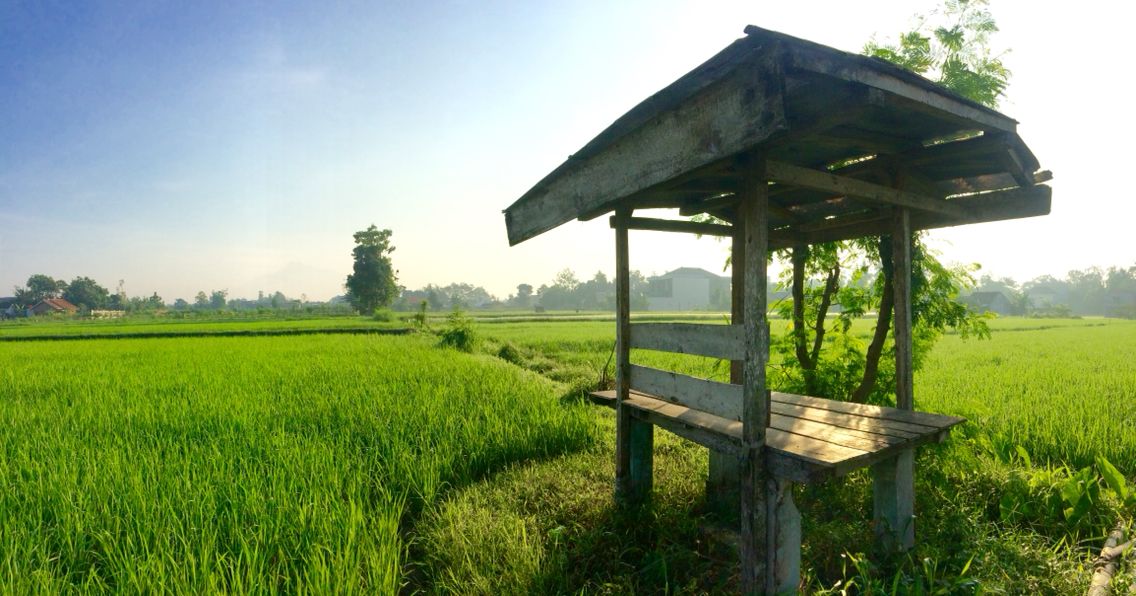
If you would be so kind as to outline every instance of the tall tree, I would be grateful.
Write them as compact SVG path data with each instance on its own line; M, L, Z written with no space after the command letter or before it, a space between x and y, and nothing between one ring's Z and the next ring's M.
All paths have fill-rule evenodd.
M85 277L77 277L67 285L66 290L62 292L62 297L77 306L92 309L103 308L109 299L109 290L101 286L91 278Z
M517 285L517 293L514 299L514 304L520 308L529 308L531 305L531 301L533 293L533 285L522 283Z
M894 272L891 261L891 239L887 235L809 247L799 246L780 253L779 257L792 264L783 283L794 298L782 307L791 329L773 346L781 353L783 366L776 370L773 378L786 389L854 401L885 401L894 390L894 364L881 357L895 351L892 333ZM918 28L900 35L897 43L882 45L872 40L864 47L864 53L884 59L923 75L972 100L995 108L1008 83L1009 72L990 49L989 38L998 29L983 0L947 0L943 9L920 19ZM916 234L912 249L912 306L916 367L932 343L949 327L963 335L989 336L984 316L972 313L958 299L959 290L973 285L972 268L944 266ZM866 346L850 332L852 318L876 311L876 325ZM835 303L841 305L841 311L830 324L829 313Z
M37 303L42 300L49 298L58 298L66 287L66 283L62 280L56 280L49 276L42 274L34 274L27 279L26 288L14 288L15 296L20 303L30 305Z
M356 245L352 252L354 258L353 273L347 276L346 285L348 299L355 308L363 313L369 313L376 308L388 306L394 300L398 293L396 272L393 268L390 254L396 249L389 243L392 232L388 229L380 230L373 224L365 230L356 232L353 236Z

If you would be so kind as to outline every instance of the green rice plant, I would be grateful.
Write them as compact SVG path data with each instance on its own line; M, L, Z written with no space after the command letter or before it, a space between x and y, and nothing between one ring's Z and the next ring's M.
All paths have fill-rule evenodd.
M0 588L9 592L279 592L396 593L407 583L407 551L416 518L448 491L484 477L515 461L545 458L584 448L593 441L594 424L583 408L557 403L558 386L492 358L442 352L421 336L304 336L300 337L107 340L9 343L0 353Z

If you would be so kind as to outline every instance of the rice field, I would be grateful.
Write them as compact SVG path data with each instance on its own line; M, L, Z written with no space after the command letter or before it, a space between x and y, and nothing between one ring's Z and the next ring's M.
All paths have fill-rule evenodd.
M187 337L0 343L0 592L308 592L385 593L463 585L461 577L421 579L430 570L417 524L427 518L432 536L459 538L466 521L439 528L452 494L526 474L513 464L546 461L557 470L561 461L592 467L610 439L610 414L572 398L603 379L614 342L614 323L606 320L515 321L504 318L479 322L483 353L474 355L438 348L434 336L314 335L279 337L190 337L195 330L240 327L238 322L163 323L187 331ZM1037 461L1086 466L1099 453L1136 479L1136 321L1006 319L993 321L994 339L982 341L943 337L916 378L917 408L968 417L958 447L1006 452L1020 445ZM726 367L713 359L636 350L633 361L706 378L725 379ZM563 482L591 493L589 514L605 520L609 484L591 474ZM289 323L310 330L369 322L354 318L262 322L273 329ZM661 461L699 459L701 453L663 441ZM161 322L98 324L106 332L163 327ZM95 325L57 324L82 335ZM475 546L472 541L440 556L455 556ZM525 546L556 538L525 535ZM687 487L662 499L690 499ZM532 511L545 511L549 503L531 503ZM603 585L604 575L585 579ZM866 336L870 321L856 329Z
M470 482L514 461L543 458L582 448L592 442L594 423L581 406L558 403L559 386L493 358L440 350L423 337L304 336L281 338L212 338L31 342L5 345L0 356L0 587L6 592L324 592L395 593L406 581L406 555L413 519L449 489Z
M936 344L914 381L917 409L962 416L971 420L964 433L981 436L999 450L1021 446L1038 460L1082 466L1091 464L1096 454L1104 455L1130 476L1136 477L1136 321L1109 319L1042 319L1006 318L990 321L991 340L963 339L948 333ZM570 325L538 322L482 324L481 329L487 336L514 343L542 368L542 358L559 364L559 380L583 384L600 379L615 343L613 322L575 322ZM728 368L711 358L633 350L632 362L718 380L728 379ZM874 321L857 320L852 330L866 342ZM772 320L774 334L788 321Z

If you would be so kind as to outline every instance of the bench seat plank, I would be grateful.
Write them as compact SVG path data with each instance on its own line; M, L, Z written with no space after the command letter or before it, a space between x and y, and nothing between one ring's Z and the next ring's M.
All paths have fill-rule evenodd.
M777 402L788 403L852 414L868 418L882 419L910 423L932 428L939 428L953 426L965 421L965 419L951 416L933 413L840 401L808 396L777 392L771 392L771 400Z
M886 458L903 449L944 438L951 428L965 420L956 417L834 401L820 398L775 392L773 396L770 426L766 433L767 461L774 475L797 482L811 482L842 475ZM719 451L740 455L744 448L740 422L666 401L638 391L632 391L625 403L635 416L698 443ZM615 391L602 391L589 394L593 402L615 407Z

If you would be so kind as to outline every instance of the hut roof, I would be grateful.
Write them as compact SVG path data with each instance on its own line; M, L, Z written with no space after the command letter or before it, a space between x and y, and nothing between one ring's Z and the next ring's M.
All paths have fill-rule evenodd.
M1047 214L1050 204L1049 173L1040 171L1038 161L1016 133L1016 121L886 61L849 53L749 25L746 36L626 113L505 210L509 241L512 246L574 219L588 220L620 208L678 207L682 215L709 213L729 221L749 155L759 151L766 158L766 178L771 182L771 247L844 239L886 231L892 207L910 207L913 227L920 229Z

